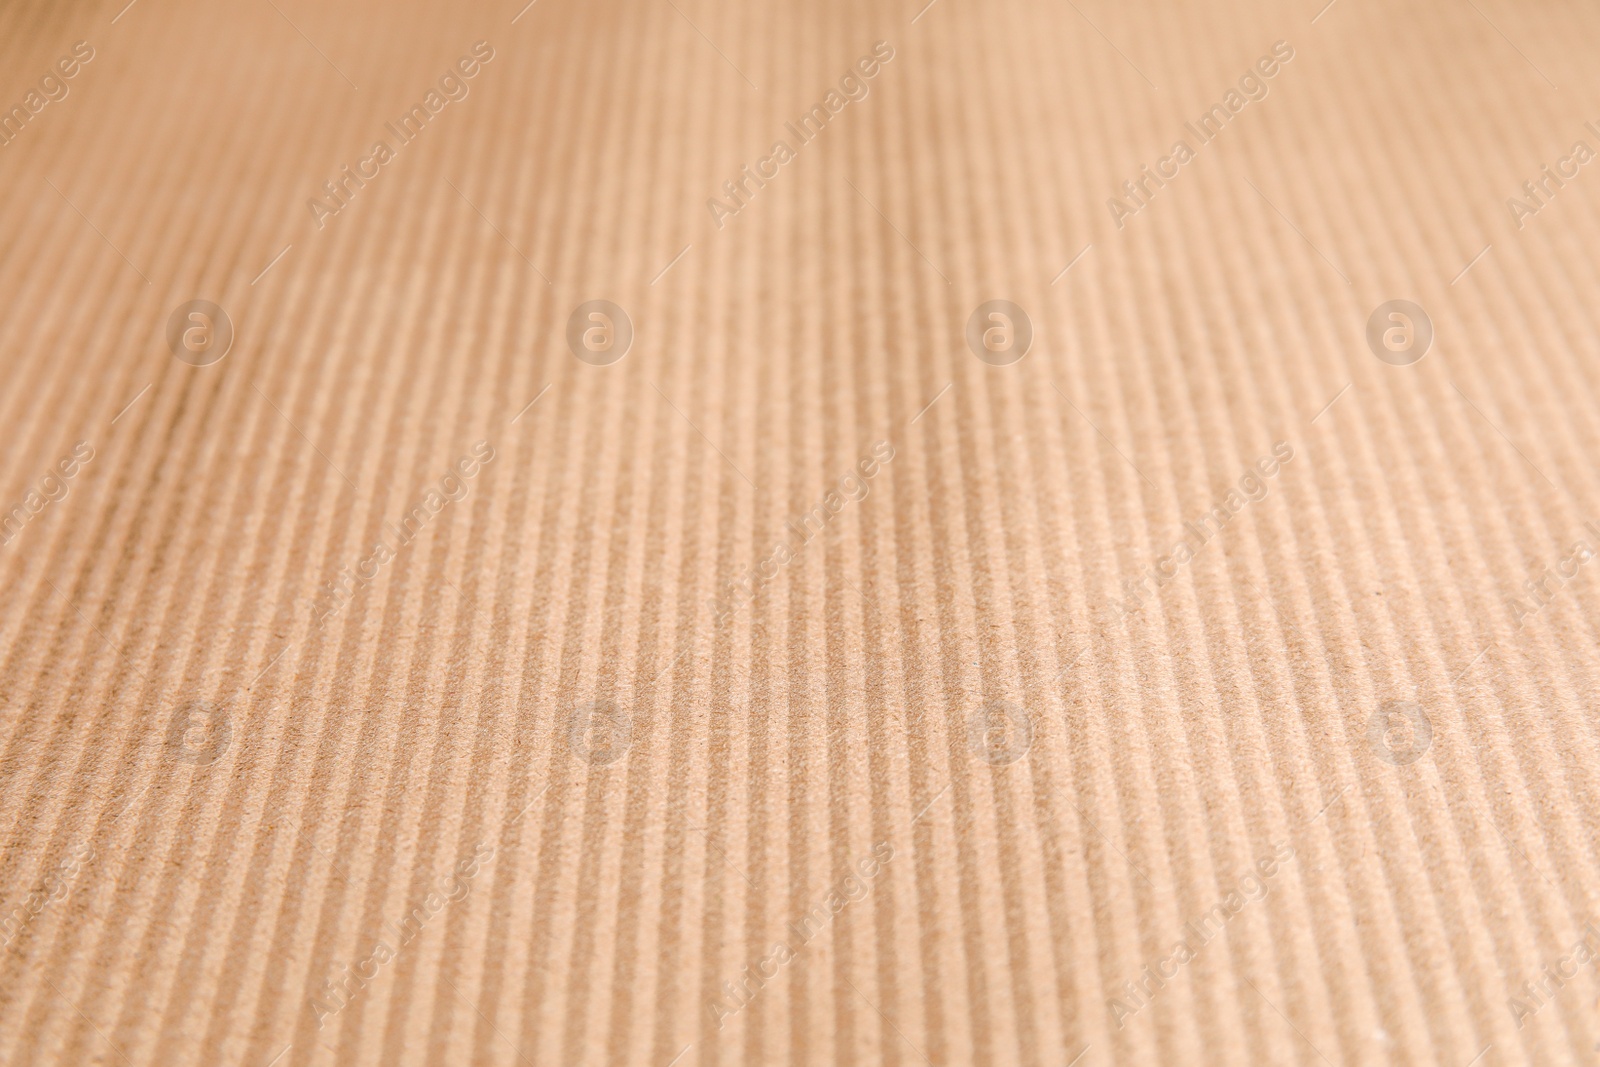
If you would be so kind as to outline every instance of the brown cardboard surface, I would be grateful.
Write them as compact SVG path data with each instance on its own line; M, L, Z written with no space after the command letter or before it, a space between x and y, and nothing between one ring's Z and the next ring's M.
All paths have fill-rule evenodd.
M1096 0L781 5L693 0L371 3L16 0L0 9L0 102L13 109L0 154L0 522L0 1063L77 1065L588 1064L1583 1064L1600 1048L1596 607L1600 607L1599 348L1600 120L1593 5L1345 1L1122 5Z

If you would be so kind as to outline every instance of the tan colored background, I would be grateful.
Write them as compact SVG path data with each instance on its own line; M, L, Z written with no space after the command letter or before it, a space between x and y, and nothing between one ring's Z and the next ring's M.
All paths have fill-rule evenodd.
M0 1062L19 1064L1030 1064L1576 1064L1596 1061L1599 985L1590 965L1520 1026L1509 1001L1600 921L1595 708L1600 567L1582 566L1520 630L1510 602L1600 522L1597 305L1600 169L1590 165L1519 231L1504 202L1600 122L1593 5L1496 1L1123 5L1097 0L782 5L694 0L372 3L17 0L0 8L0 102L14 103L80 39L96 56L0 155L0 506L9 511L80 440L95 456L0 552L0 904L18 922L0 957ZM704 204L881 39L896 51L869 89L720 230ZM479 39L496 58L322 230L305 203ZM1104 205L1280 39L1296 58L1122 230ZM881 439L895 457L775 581L719 628L707 603ZM496 458L335 617L315 626L317 594L482 439ZM1278 440L1295 456L1145 610L1120 620L1111 603ZM1118 1028L1110 1003L1281 842L1295 854L1154 1000ZM882 843L894 857L739 1013L716 1022L715 999ZM314 999L480 845L494 857L320 1029ZM1394 297L1421 303L1438 333L1421 363L1387 366L1364 343L1368 314ZM237 334L223 361L197 369L168 354L166 318L194 297L223 305ZM626 307L637 335L622 362L596 368L566 350L567 316L596 297ZM973 307L995 297L1021 304L1036 330L1026 359L988 367L962 341ZM1027 709L1032 747L1004 767L980 760L967 731L974 712L999 699ZM1388 701L1416 702L1433 729L1420 760L1386 763L1367 723ZM631 725L620 760L589 764L568 743L574 708L614 705ZM221 709L232 733L207 766L169 732L193 701Z

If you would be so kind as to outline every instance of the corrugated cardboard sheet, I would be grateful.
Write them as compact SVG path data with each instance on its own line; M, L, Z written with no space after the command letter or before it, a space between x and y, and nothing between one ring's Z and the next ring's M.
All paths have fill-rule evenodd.
M17 0L0 8L0 440L0 1063L157 1065L1266 1064L1586 1064L1600 1047L1597 689L1600 117L1593 4L1350 0L1122 5L1103 0L428 2Z

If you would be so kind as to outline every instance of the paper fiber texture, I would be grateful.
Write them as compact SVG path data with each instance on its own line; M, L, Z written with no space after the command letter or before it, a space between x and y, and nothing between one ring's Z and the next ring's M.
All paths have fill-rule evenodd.
M1600 1046L1597 687L1600 226L1600 12L1580 2L889 2L13 0L0 15L0 1063L182 1067L668 1065L1587 1064Z

